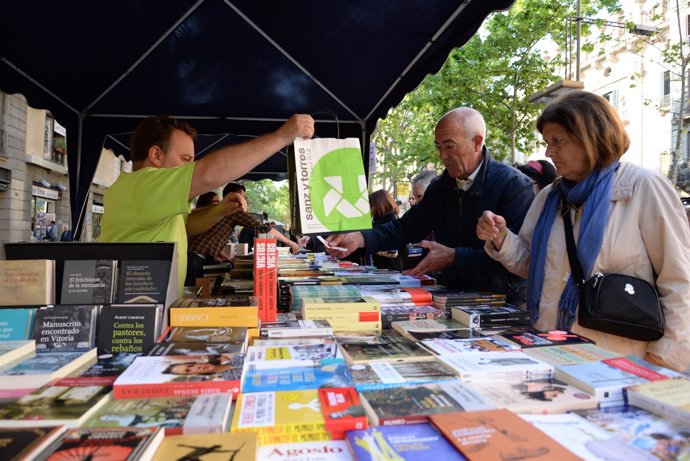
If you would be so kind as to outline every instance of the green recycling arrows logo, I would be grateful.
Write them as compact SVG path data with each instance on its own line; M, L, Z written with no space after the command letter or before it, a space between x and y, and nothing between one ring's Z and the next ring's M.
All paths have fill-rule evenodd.
M333 150L321 157L315 164L309 181L311 192L311 200L314 213L323 226L332 231L351 230L369 228L371 224L370 209L368 199L366 179L364 174L360 149L347 147Z

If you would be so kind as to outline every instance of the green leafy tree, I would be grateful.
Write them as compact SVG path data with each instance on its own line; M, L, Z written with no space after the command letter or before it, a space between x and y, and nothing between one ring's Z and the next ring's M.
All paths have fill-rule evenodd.
M433 130L436 122L446 111L459 106L473 106L485 116L488 133L486 142L495 158L514 162L519 152L527 153L535 151L537 138L533 123L543 107L529 103L529 96L563 78L559 73L564 64L562 50L549 57L544 50L546 42L564 47L567 42L566 35L566 18L576 15L573 0L518 0L508 11L495 13L485 21L483 28L462 47L453 51L444 66L437 74L429 76L381 121L374 135L380 166L374 179L388 185L397 178L413 175L430 161L442 168L433 144ZM582 0L582 16L596 14L602 9L613 11L620 9L617 0ZM583 27L583 34L587 34L587 27Z
M248 181L243 183L246 188L248 211L258 213L264 212L268 213L269 220L285 223L290 223L289 195L288 182L286 181L275 182L268 179L257 181Z

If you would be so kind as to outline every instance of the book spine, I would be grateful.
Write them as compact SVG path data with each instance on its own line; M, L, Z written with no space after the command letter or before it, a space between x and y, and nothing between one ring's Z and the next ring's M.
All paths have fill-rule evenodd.
M378 425L383 426L392 426L403 425L416 424L428 422L428 415L404 415L406 416L386 417L378 417Z
M316 337L333 336L333 328L296 328L294 329L269 329L267 330L261 329L259 334L260 338L286 338L309 337Z
M373 311L371 312L337 312L327 313L309 314L303 315L303 319L308 320L328 320L330 324L332 321L349 322L377 322L381 321L381 314L377 311Z
M266 282L265 277L267 272L266 259L266 247L268 239L262 238L255 238L254 243L254 294L257 299L259 319L263 321L267 314L267 297Z
M269 239L266 246L266 263L267 267L266 282L267 285L266 290L267 300L265 313L265 317L260 318L263 321L277 321L277 305L278 301L277 284L277 270L278 253L276 241L275 239Z
M347 322L331 321L332 328L336 332L343 332L341 331L350 332L381 332L382 327L380 322Z
M113 387L113 395L114 399L133 399L163 397L172 397L193 396L211 394L232 393L235 400L240 388L240 384L238 380L231 381L203 382L180 382L172 384L168 383L146 384L115 384Z
M319 432L315 432L299 434L285 434L281 435L271 434L265 434L259 433L257 437L259 446L268 445L290 443L315 442L334 440L331 432L321 431Z
M623 391L626 404L638 407L656 414L663 417L667 417L682 425L690 427L690 412L677 407L657 400L651 397L641 395L635 392L630 392L624 388Z
M434 320L439 319L447 319L449 314L445 311L440 311L438 312L417 312L419 313L411 312L407 313L399 312L401 313L382 314L382 327L385 329L392 329L392 322L400 321L419 320L430 319Z
M325 430L325 423L322 422L302 423L295 421L295 424L277 424L273 426L265 426L243 427L232 426L231 432L236 433L256 433L260 436L294 436L327 433Z
M258 310L257 306L248 307L244 307L194 308L170 308L170 326L175 327L254 327L258 326Z

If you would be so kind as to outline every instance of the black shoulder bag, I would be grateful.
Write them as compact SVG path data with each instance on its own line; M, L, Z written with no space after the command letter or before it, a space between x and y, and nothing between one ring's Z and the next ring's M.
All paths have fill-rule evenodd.
M564 222L566 243L571 272L580 290L580 297L578 315L578 323L583 327L640 341L652 341L661 338L664 334L665 320L655 287L644 280L623 274L601 273L594 274L589 280L585 281L580 263L577 256L569 205L562 203L562 215Z

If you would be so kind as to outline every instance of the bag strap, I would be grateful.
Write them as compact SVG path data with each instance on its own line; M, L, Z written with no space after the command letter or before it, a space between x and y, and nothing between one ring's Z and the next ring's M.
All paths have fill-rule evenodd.
M570 214L571 205L566 203L561 199L561 213L564 223L564 228L567 251L571 271L571 275L575 277L575 281L578 287L582 288L585 282L582 271L582 268L578 259L576 249L576 245L574 240L573 227Z

